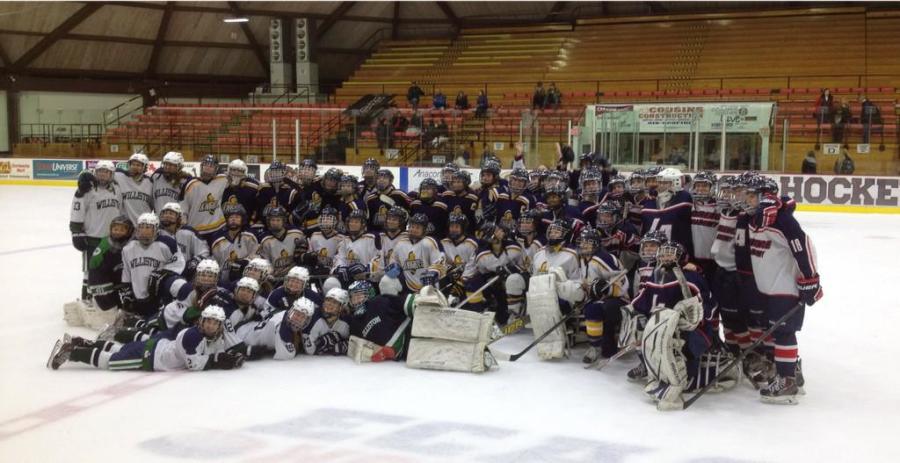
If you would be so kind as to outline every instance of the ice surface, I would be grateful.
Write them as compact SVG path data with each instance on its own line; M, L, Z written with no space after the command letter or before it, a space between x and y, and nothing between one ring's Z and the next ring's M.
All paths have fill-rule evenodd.
M62 319L62 304L80 295L80 256L70 245L67 222L72 188L2 186L0 190L0 218L4 235L0 245L0 270L4 299L0 307L0 446L0 462L236 461L241 462L486 462L843 461L899 461L895 438L900 430L896 330L900 317L900 304L896 296L900 239L900 216L798 213L799 219L816 243L825 299L807 311L804 329L799 336L808 393L797 407L764 405L747 385L702 398L689 411L661 413L623 375L636 362L631 356L598 372L581 368L581 350L564 362L539 362L533 352L488 374L478 375L412 370L399 363L356 365L348 359L302 357L290 362L260 361L239 370L173 374L100 371L70 364L55 372L44 367L53 342L66 331L87 336L91 331L67 328ZM517 351L532 339L529 331L497 343L505 352Z

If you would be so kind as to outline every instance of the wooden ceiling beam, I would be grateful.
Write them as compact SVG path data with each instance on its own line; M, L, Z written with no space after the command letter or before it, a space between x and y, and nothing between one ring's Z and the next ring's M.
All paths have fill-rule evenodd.
M340 19L346 15L346 13L357 3L354 1L344 1L324 20L322 24L318 26L317 31L316 38L321 39Z
M435 3L442 11L448 20L452 23L454 27L458 32L462 27L462 23L450 6L447 1L440 1Z
M392 40L397 40L399 36L400 20L400 15L401 1L395 1L394 3L392 24L391 22L392 31L391 36Z
M103 3L90 3L86 4L53 30L30 49L23 54L17 61L10 66L14 69L22 69L27 66L65 35L102 7Z
M158 67L159 59L164 43L165 37L167 33L170 21L173 11L174 2L167 1L163 12L158 29L156 38L153 45L153 49L151 53L145 73L149 76L155 75Z
M254 36L247 22L244 22L239 24L249 44L251 45L259 63L264 72L267 77L270 75L270 69L268 59ZM241 17L246 14L238 6L237 2L233 1L229 1L228 4L232 14L238 17Z

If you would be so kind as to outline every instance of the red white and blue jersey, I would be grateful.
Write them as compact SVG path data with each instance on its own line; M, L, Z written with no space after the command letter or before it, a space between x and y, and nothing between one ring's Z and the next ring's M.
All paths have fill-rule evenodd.
M818 275L815 250L812 242L802 229L793 214L793 204L783 203L779 200L775 205L758 211L750 221L749 232L751 261L756 282L760 292L770 296L798 296L796 281L800 278L810 278Z
M644 282L642 288L638 294L632 301L632 305L636 311L648 316L654 307L661 305L672 309L676 303L684 299L684 295L680 284L672 271L668 271L658 268L654 277ZM687 270L683 270L685 281L691 296L699 296L704 312L704 321L712 322L716 316L717 306L705 280L701 277L699 273Z
M672 198L664 208L658 209L657 200L648 198L642 203L643 209L641 213L642 223L641 231L645 234L654 231L661 231L672 241L679 243L684 247L689 257L694 257L692 230L692 210L693 202L691 196L688 192L681 190L674 194Z
M736 271L735 246L735 241L736 227L738 218L737 213L726 214L720 215L716 231L716 236L711 248L711 253L718 266L723 269L729 271Z
M601 244L604 249L618 258L621 258L622 253L630 251L635 252L639 251L640 238L635 229L629 222L621 222L613 229L609 231L598 229L601 239Z
M712 260L713 258L711 250L717 234L717 228L719 224L719 214L716 207L716 202L714 200L703 203L694 202L691 217L691 229L694 253L693 258L700 260Z

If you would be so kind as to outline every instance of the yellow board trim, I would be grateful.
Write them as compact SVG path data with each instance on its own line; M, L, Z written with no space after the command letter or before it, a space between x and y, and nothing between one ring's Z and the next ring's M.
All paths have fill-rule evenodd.
M17 179L0 179L0 185L14 185L37 186L68 186L73 187L77 186L77 180L39 180Z

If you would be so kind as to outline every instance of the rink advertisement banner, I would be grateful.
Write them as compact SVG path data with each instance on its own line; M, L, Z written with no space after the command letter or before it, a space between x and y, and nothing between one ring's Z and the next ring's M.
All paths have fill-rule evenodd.
M0 161L0 179L30 179L32 176L32 166L31 161L10 159L11 160L4 160Z
M640 133L689 132L696 128L703 132L721 132L723 121L728 132L757 132L761 129L769 127L774 103L735 103L692 103L613 105L593 105L593 111L588 111L586 119L581 129L589 133L592 129L598 132L609 130L614 125L618 132L632 132L637 129Z
M79 174L83 169L84 162L77 160L60 160L33 160L33 174L35 179L56 180L72 180L77 179Z
M797 175L781 175L775 176L778 180L781 193L793 197L798 203L805 204L830 205L875 206L900 207L900 178L894 177L829 176Z

